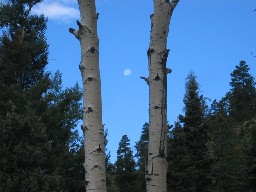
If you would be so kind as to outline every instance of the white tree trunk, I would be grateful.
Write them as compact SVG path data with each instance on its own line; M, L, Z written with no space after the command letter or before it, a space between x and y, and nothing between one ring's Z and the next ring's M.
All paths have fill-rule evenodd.
M167 74L172 71L166 67L166 63L169 51L166 47L171 16L179 0L173 0L170 4L169 0L154 0L154 13L151 17L151 29L150 44L148 52L149 74L149 78L146 79L149 85L149 135L148 158L146 176L147 192L167 192L167 183L166 179L167 173L167 107Z
M81 71L83 84L83 123L82 128L84 132L85 140L84 138L85 161L84 165L85 171L85 183L87 192L106 192L106 179L105 158L104 133L102 121L102 111L101 88L101 83L99 65L99 41L97 33L97 23L98 15L96 12L95 0L78 0L81 18L81 22L77 21L79 28L79 30L69 29L72 34L80 41L81 51L81 63L79 67Z

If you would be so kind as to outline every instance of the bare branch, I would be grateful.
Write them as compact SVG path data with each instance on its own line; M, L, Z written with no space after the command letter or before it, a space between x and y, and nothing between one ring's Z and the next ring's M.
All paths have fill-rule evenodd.
M69 28L69 32L73 34L78 40L79 38L78 31L72 28Z
M145 80L148 85L149 85L149 79L145 77L140 77L140 78Z
M83 27L83 26L80 21L77 20L77 24L80 29Z
M166 74L170 74L172 71L172 69L166 68Z
M180 0L172 0L172 2L170 4L172 11L174 10L177 5L179 1Z

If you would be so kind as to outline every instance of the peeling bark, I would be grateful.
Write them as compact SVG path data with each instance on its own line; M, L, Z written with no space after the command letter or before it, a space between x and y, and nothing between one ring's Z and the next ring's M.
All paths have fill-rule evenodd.
M154 14L150 15L151 23L151 32L149 49L147 50L149 69L149 77L148 81L149 85L149 133L148 160L147 165L146 176L147 192L167 192L167 187L166 177L167 175L167 74L172 72L166 66L167 59L169 51L166 47L169 30L170 21L173 11L180 0L172 0L172 3L168 0L154 0Z
M87 192L106 192L106 178L104 140L104 133L102 121L102 110L101 87L101 83L99 65L99 41L97 33L97 24L98 14L96 11L95 0L78 0L79 7L80 11L81 21L77 21L78 30L71 28L68 30L80 41L81 51L81 61L79 68L81 72L83 84L83 104L84 108L83 113L83 124L81 127L84 133L85 141L84 139L85 161L84 165L85 171L85 184Z

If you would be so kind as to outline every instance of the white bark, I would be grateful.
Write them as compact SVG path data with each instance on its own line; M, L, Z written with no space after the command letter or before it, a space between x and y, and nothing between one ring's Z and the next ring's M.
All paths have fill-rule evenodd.
M166 180L167 172L167 102L167 74L172 71L166 67L166 63L169 51L166 48L168 34L171 16L179 0L172 0L171 4L169 0L154 0L154 13L151 17L151 29L150 44L148 52L149 74L148 82L149 86L149 135L148 158L146 176L147 192L167 192L167 184Z
M81 63L79 67L81 71L83 84L83 124L82 128L84 132L85 140L84 139L85 161L84 165L85 171L85 183L87 192L106 192L106 179L105 158L104 133L102 121L102 111L101 88L101 83L99 65L99 42L97 32L97 23L98 15L96 12L95 0L78 0L81 18L81 22L77 21L79 29L77 30L70 28L69 31L80 41L81 51Z

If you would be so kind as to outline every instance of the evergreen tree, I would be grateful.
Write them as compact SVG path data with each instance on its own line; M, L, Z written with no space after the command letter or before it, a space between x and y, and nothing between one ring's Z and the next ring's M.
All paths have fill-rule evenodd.
M187 78L186 87L186 91L184 99L185 108L184 106L185 116L179 115L180 123L176 124L173 134L177 133L177 135L173 135L173 140L170 147L174 150L177 150L172 152L178 154L175 156L170 153L170 168L176 170L175 174L176 178L176 182L170 181L169 187L174 191L207 191L210 181L208 175L210 168L210 160L207 154L208 129L205 123L205 104L204 97L199 94L199 86L193 73L190 73ZM182 169L174 169L176 161L179 165L177 166L182 166ZM181 144L180 147L175 141ZM175 176L170 175L172 179ZM179 164L180 161L184 164Z
M81 96L81 92L77 84L74 87L70 88L63 89L62 86L61 74L57 71L51 79L51 85L48 90L46 94L42 98L46 106L42 106L41 110L42 118L45 123L47 128L48 140L50 141L52 148L49 161L57 163L57 167L64 166L65 161L62 160L67 158L70 151L71 145L75 151L77 147L79 148L80 146L74 146L77 142L78 136L78 132L74 130L76 126L79 119L81 119L81 104L79 103ZM55 169L56 164L49 163L53 166L52 169Z
M15 112L16 108L13 105L12 108L5 117L1 117L0 122L0 143L1 147L0 150L1 154L0 161L0 191L14 191L21 192L30 191L34 192L38 191L57 192L61 190L60 179L58 173L48 173L46 167L45 161L47 160L47 153L50 149L50 146L47 140L46 128L42 122L40 117L36 115L35 111L28 106L23 107L24 112Z
M119 142L119 146L117 152L117 159L115 163L116 169L116 182L118 186L119 192L127 192L136 191L136 168L135 170L136 165L135 161L133 157L132 151L130 147L130 141L127 135L123 135L121 141Z
M147 159L148 151L149 130L149 124L147 123L146 122L143 126L140 139L138 142L136 142L135 148L137 152L136 152L135 156L138 160L137 161L138 173L137 184L137 190L140 192L145 192L146 190L145 171Z
M190 73L187 78L186 87L186 91L184 99L185 109L184 107L185 115L180 122L184 123L183 127L185 132L186 144L188 147L188 153L190 156L191 161L189 167L188 173L191 173L190 178L191 183L191 187L195 189L195 191L202 191L200 192L206 191L209 184L209 179L207 174L210 168L210 163L209 159L207 155L207 146L206 146L208 139L208 128L205 123L204 119L205 115L205 100L203 96L199 94L199 86L196 80L196 76L192 73Z
M230 83L231 89L228 95L228 96L230 100L230 109L231 107L230 115L239 122L245 121L250 119L253 118L256 112L256 93L254 77L249 73L250 68L249 67L246 63L245 61L240 61L239 65L237 65L235 69L231 74L231 81Z
M178 120L175 124L169 135L168 152L168 165L167 180L168 192L182 192L191 191L186 187L188 186L187 181L188 183L190 179L189 176L182 170L187 170L190 164L190 159L187 148L186 143L185 133L180 121Z
M247 121L243 124L242 129L244 132L245 133L243 139L243 148L246 161L245 165L246 169L246 174L247 178L245 183L245 187L246 191L255 192L256 190L256 120L254 117L254 119Z
M250 191L248 185L248 166L246 162L248 162L248 153L247 146L249 149L247 142L248 141L252 142L254 140L250 140L250 134L253 134L248 127L246 130L243 125L243 124L255 117L256 108L256 93L254 77L249 73L250 68L245 61L240 61L239 65L235 66L235 70L231 74L231 80L230 84L231 88L224 98L227 102L228 108L227 113L230 119L231 125L226 125L226 129L230 129L229 137L224 138L228 142L225 150L229 152L223 155L224 162L225 178L225 185L226 189L234 191Z
M0 48L0 70L1 98L0 106L2 115L6 115L6 111L10 108L10 102L16 106L16 110L22 111L22 106L26 106L26 100L30 99L30 104L34 105L38 104L42 94L46 92L49 85L50 85L49 74L43 72L47 63L48 57L48 46L46 42L44 34L46 29L46 19L42 16L30 15L30 10L35 3L40 1L8 1L5 3L0 4L0 27L5 30L0 40L1 45Z
M75 130L78 120L80 120L82 112L80 100L81 98L81 93L80 89L77 83L74 87L70 88L63 89L61 75L58 70L51 79L51 84L48 91L42 98L46 104L45 108L41 108L40 110L42 118L47 128L48 141L51 143L51 150L48 155L47 166L50 172L57 172L61 175L62 181L62 186L70 191L83 191L84 185L83 179L84 175L84 169L82 165L83 159L82 152L84 151L82 143L82 139L80 138L77 130Z
M255 115L255 107L256 97L254 77L249 74L249 67L245 61L241 61L235 68L235 69L231 74L231 83L230 81L231 90L218 102L215 101L212 105L211 114L208 119L208 124L210 128L210 138L208 144L209 148L209 152L213 159L213 164L211 172L211 176L213 180L210 190L213 191L253 191L253 187L250 189L249 178L250 171L252 167L249 165L250 159L253 159L253 153L249 150L253 142L251 135L254 135L250 128L244 125L247 121L249 122Z
M240 144L239 137L237 137L237 132L234 130L235 124L234 120L229 116L229 110L228 101L225 97L219 102L215 101L212 103L211 112L208 117L207 122L209 129L208 152L211 157L212 161L212 166L210 176L212 179L212 183L210 187L209 186L209 191L239 191L239 185L241 185L241 180L245 174L240 174L238 170L241 170L241 155L238 149Z
M236 187L240 190L255 191L255 185L253 184L255 175L255 168L254 170L255 163L253 163L255 158L255 153L252 151L255 147L255 133L253 123L255 117L256 111L256 94L255 81L253 76L249 73L250 69L245 61L240 61L239 65L236 66L234 71L231 74L231 80L230 84L231 88L230 92L228 94L230 105L230 115L236 122L234 129L237 138L236 143L236 149L235 153L239 155L237 159L238 163L236 165L239 169L236 173Z
M105 151L106 155L105 156L106 166L106 170L107 186L107 191L110 192L118 192L118 188L116 182L116 176L115 172L116 168L114 164L110 162L110 159L111 155L109 151L108 153L107 147L105 147ZM108 142L108 138L107 140L108 134L108 129L105 129L105 136L104 134L105 140L105 146L107 146Z
M0 139L3 152L1 158L2 165L0 170L1 174L1 188L5 191L58 191L60 186L58 175L55 178L55 173L47 173L46 168L45 161L50 148L47 138L47 131L37 109L38 104L41 103L40 98L46 91L50 83L48 74L44 74L44 69L47 63L47 44L44 37L44 33L46 28L45 19L43 16L32 16L29 14L31 7L37 2L33 1L9 1L0 5L0 28L6 28L0 42L0 88L1 130Z
M0 4L0 26L4 33L0 38L0 119L1 123L0 130L1 153L0 162L3 163L0 167L0 191L34 191L84 191L78 186L84 186L82 177L80 176L82 162L80 156L80 151L83 150L78 140L78 134L74 129L79 118L81 118L81 108L80 104L81 92L77 84L72 88L63 90L61 86L61 75L57 72L52 79L49 73L45 73L45 68L48 63L48 47L45 36L46 24L46 19L42 16L30 15L31 8L41 0L11 0Z

